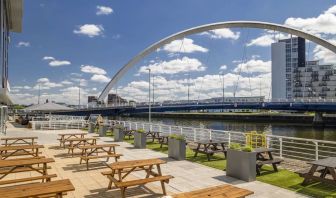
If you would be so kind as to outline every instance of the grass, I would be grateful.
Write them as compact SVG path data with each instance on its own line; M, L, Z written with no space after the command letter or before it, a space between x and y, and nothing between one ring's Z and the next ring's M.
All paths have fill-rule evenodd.
M283 169L279 169L279 172L274 173L271 166L264 166L261 173L261 176L257 176L257 180L266 183L296 192L314 197L336 198L336 188L335 186L318 183L311 184L307 186L302 186L301 184L304 179L297 174L293 172ZM206 155L199 153L197 157L194 157L194 153L191 149L187 147L186 154L186 160L204 165L210 167L221 170L225 170L226 166L226 161L223 155L219 154L215 154L211 157L211 161L208 161ZM161 149L159 143L155 142L147 141L147 148L155 151L160 152L167 154L168 153L168 149L167 145L163 145ZM132 136L130 140L126 136L124 141L133 144L134 140ZM108 132L106 136L113 136L112 132Z

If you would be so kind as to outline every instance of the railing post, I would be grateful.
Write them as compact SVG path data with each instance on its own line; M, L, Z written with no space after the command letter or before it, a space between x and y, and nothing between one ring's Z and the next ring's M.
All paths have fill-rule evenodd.
M279 138L280 149L279 154L281 159L283 156L283 143L282 138Z
M318 143L319 142L314 141L315 147L315 160L318 160L319 158L319 147L317 146L319 146Z
M171 135L172 131L171 126L169 126L169 135Z
M180 130L180 134L183 135L183 127L181 127Z
M162 132L162 127L163 126L159 125L159 132Z
M209 129L209 139L212 140L212 131L213 130Z
M136 129L137 131L138 129L138 123L135 123Z
M197 141L196 136L196 129L195 128L193 129L194 133L194 142L196 142Z
M228 145L232 144L231 143L231 134L232 133L228 132Z

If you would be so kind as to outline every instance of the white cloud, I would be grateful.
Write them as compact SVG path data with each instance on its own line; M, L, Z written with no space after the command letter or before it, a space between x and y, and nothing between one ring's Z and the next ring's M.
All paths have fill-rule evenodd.
M73 32L76 34L80 34L85 35L92 38L92 37L101 36L103 33L104 29L102 25L88 24L84 24L86 25L79 26L78 29L74 30Z
M227 65L222 65L221 67L220 65L220 70L226 70L227 69Z
M230 39L237 40L240 36L240 32L234 32L231 30L227 28L221 28L223 29L219 29L211 30L207 32L201 33L201 35L206 35L210 37L210 38L219 39Z
M81 67L81 71L85 73L97 74L101 75L105 75L106 73L107 72L103 69L95 66L87 65L82 65Z
M286 39L290 37L286 34L280 33L273 34L268 31L268 33L264 34L261 36L251 40L248 44L247 42L247 46L256 46L267 47L271 45L273 43L277 42L277 40Z
M66 85L72 85L74 83L67 80L63 80L61 83L61 84Z
M267 61L251 59L252 60L246 61L248 62L238 64L237 67L233 70L234 72L251 73L255 72L262 73L267 73L271 72L271 61Z
M44 58L43 56L43 60L49 61L49 65L53 67L63 66L66 65L70 65L71 63L70 61L64 60L58 60L53 57L49 56L45 56Z
M33 89L38 90L38 89L45 90L58 87L62 87L63 85L62 83L58 83L52 82L47 78L41 78L37 80L37 84L33 87Z
M183 40L175 40L170 43L163 46L163 50L172 53L176 53L174 52L181 53L185 53L202 52L208 52L208 49L205 48L201 46L194 44L194 42L193 40L188 38L184 38Z
M17 47L30 47L30 42L28 42L20 41L17 45Z
M168 61L162 61L150 64L146 66L141 66L139 72L140 73L148 73L147 69L151 69L151 72L155 74L173 74L186 72L191 71L204 71L206 68L199 60L195 58L183 57L184 58L179 58Z
M336 34L336 5L334 5L327 10L323 13L316 17L306 18L295 18L293 17L289 18L285 21L285 25L286 25L307 31L314 34Z
M104 75L98 74L94 74L91 78L91 80L97 82L102 83L106 83L110 81L110 78L109 78Z
M113 13L113 9L111 7L103 6L97 6L96 9L97 7L96 15L108 15L112 13Z
M314 56L314 59L319 60L323 63L335 64L336 62L336 54L328 49L325 48L319 45L318 45L314 48L313 52ZM328 40L332 43L336 45L336 40Z

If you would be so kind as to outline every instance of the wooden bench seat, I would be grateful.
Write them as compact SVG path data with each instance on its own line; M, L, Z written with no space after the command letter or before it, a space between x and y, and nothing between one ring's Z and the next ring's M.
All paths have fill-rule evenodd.
M299 174L302 178L304 175L309 173L310 169L311 168L306 168L304 169L303 169L295 171L295 173ZM316 171L317 172L321 172L325 170L326 169L322 167L318 167Z
M45 197L48 195L55 197L62 197L63 193L65 192L74 191L75 189L70 180L68 179L64 179L66 180L60 180L43 183L39 183L27 184L13 186L3 187L0 188L0 193L1 197L12 198L34 197L38 197L42 196Z
M112 171L104 171L100 173L105 176L110 175L112 175ZM141 168L138 167L132 170L133 172L136 171L141 171L145 169ZM124 169L120 172L122 173L126 173L130 171L132 169Z
M43 180L50 181L51 178L54 178L58 176L56 174L52 174L50 175L37 176L26 178L15 179L5 180L0 180L0 185L4 185L9 184L25 182L39 180L45 181Z
M27 167L19 167L21 168L16 168L16 169L12 171L12 173L16 173L23 172L33 171L33 170ZM3 168L5 169L0 169L0 174L5 174L9 172L10 170L10 168ZM43 170L43 167L35 167L36 170ZM51 169L51 166L48 166L47 169Z
M275 172L278 172L277 165L281 163L281 162L285 160L282 159L271 159L273 160L269 160L257 161L256 164L256 169L257 175L260 175L260 171L262 166L265 165L272 165Z
M30 152L26 153L28 152L19 151L13 154L11 153L13 152L9 152L1 154L2 157L14 156L18 156L31 155L36 153L34 152ZM38 152L38 154L42 154L42 152Z
M130 181L116 182L115 183L116 187L120 188L124 188L132 186L141 185L142 185L153 182L162 181L166 183L168 183L170 178L171 179L174 178L174 177L170 175L165 175L167 176L158 176L150 178L140 179Z

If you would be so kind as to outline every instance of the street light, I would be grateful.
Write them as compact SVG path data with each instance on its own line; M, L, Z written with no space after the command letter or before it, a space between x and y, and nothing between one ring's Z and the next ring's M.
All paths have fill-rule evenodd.
M149 102L148 107L148 111L149 115L148 120L149 118L149 123L151 123L151 69L149 68L147 69L149 73L149 86L148 93L149 91L148 96Z
M224 112L224 106L225 92L225 88L224 84L225 86L224 81L224 72L223 71L219 73L222 75L222 103L223 107L222 112Z

